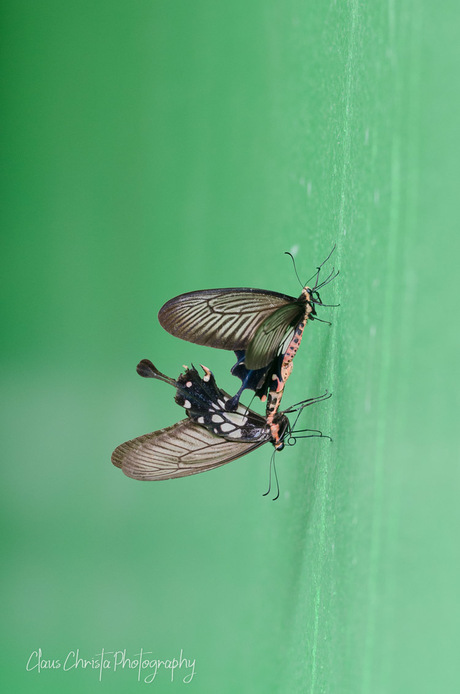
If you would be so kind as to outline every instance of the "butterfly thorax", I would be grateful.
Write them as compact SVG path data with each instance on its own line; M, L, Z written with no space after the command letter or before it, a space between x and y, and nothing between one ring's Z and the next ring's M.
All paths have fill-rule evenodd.
M314 291L310 287L306 286L302 290L299 300L303 303L305 302L305 318L316 316L316 311L314 303Z
M235 440L243 442L262 441L267 441L271 439L271 429L264 418L240 404L235 411L229 412L226 408L226 402L230 399L230 395L218 387L211 371L203 366L205 374L202 378L193 366L178 377L176 384L177 390L175 401L186 409L187 414L190 419L215 434L228 440Z

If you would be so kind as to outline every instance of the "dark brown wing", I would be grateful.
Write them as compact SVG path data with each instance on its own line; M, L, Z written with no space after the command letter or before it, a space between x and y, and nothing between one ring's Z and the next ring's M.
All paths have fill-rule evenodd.
M279 309L297 301L295 298L279 293L249 288L220 289L196 291L180 295L170 300L160 309L158 317L163 328L176 337L198 344L222 349L233 350L245 349L257 330L266 319Z
M210 470L239 458L265 443L267 439L254 442L229 441L216 435L187 418L171 426L152 433L147 434L126 442L117 447L112 455L112 463L121 469L129 477L143 481L163 480L182 477Z

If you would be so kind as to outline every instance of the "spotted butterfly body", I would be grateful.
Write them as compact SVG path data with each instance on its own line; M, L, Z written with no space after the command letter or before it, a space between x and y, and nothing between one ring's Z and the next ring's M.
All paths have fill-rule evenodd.
M176 387L175 401L186 409L187 418L169 427L136 438L117 447L112 455L112 463L123 470L127 476L141 480L163 480L190 475L209 470L241 457L269 441L280 451L284 446L283 439L289 428L289 419L283 414L278 414L271 426L262 416L240 404L235 412L228 412L224 405L230 397L226 392L218 388L212 373L204 366L205 375L201 378L195 368L187 369L176 381L159 372L149 360L142 360L136 369L141 376L162 380ZM276 431L276 440L272 435Z
M213 374L204 366L205 376L201 378L196 369L193 367L177 378L177 392L175 398L176 403L185 408L190 419L196 423L204 427L214 434L230 440L244 441L248 442L269 440L270 431L265 419L256 413L239 403L235 411L227 411L226 404L230 398L226 392L218 388Z

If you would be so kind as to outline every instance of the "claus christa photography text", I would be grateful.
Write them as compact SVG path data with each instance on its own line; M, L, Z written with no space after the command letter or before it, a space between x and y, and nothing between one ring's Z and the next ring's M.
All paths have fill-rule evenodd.
M193 679L196 673L196 660L185 656L182 648L177 654L167 658L157 658L153 651L141 649L136 653L130 653L125 649L110 651L103 649L94 655L85 655L81 649L69 650L62 656L56 658L39 648L30 653L26 660L26 671L42 676L57 670L70 673L80 670L84 670L97 676L100 682L104 676L121 671L131 671L137 680L146 684L162 681L181 681L185 684L189 684Z

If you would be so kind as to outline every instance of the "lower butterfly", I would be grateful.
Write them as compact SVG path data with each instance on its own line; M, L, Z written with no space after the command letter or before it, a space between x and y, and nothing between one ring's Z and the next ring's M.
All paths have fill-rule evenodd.
M148 481L178 478L210 470L239 458L270 441L276 450L283 450L285 443L292 444L298 438L323 435L317 430L293 430L286 415L297 412L296 423L305 406L327 399L331 395L326 393L322 396L305 400L274 416L270 424L264 417L240 404L235 411L230 412L225 408L230 396L218 387L211 371L203 366L204 376L200 376L194 367L188 369L175 380L164 375L148 360L144 359L137 365L137 371L142 377L160 379L176 388L175 401L186 409L187 417L172 426L135 438L118 446L112 454L112 463L131 478Z

